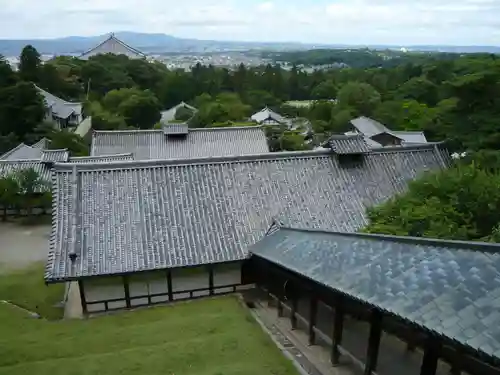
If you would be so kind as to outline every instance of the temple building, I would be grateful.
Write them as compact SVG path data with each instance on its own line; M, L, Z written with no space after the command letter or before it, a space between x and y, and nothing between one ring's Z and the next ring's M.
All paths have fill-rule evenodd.
M68 102L50 93L35 85L35 86L39 93L43 98L46 110L45 113L45 121L54 123L55 126L59 129L78 126L85 118L83 107L83 103L79 102Z
M96 46L80 55L79 58L83 60L88 60L90 57L102 54L107 54L124 55L132 59L138 59L147 58L146 54L130 46L124 42L119 39L115 37L114 33L111 33L109 37L105 40Z

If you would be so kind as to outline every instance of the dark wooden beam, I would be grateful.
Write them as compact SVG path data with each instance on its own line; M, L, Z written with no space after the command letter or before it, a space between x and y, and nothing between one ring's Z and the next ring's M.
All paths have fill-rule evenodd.
M309 319L309 331L308 329L309 337L309 345L314 345L316 340L315 330L314 329L316 325L317 314L318 300L314 296L310 298L310 305L309 310L310 314Z
M209 295L214 295L214 269L213 265L208 265L208 275L209 291Z
M80 295L82 310L83 314L87 314L88 310L87 309L86 297L85 296L84 284L82 280L78 280L79 293Z
M344 300L340 295L336 300L336 304L334 310L334 317L332 339L331 358L331 362L334 366L339 364L340 355L339 348L342 342L343 331L344 315Z
M129 285L129 281L127 276L123 276L124 291L125 297L126 307L129 308L131 307L130 290Z
M376 371L377 366L380 343L382 334L382 322L383 314L378 310L374 309L371 311L370 322L370 331L369 335L367 351L364 375L370 375Z
M439 339L433 336L429 336L425 343L423 360L422 361L420 373L422 375L435 375L437 370L438 361L440 357L441 345Z
M172 271L169 269L167 269L167 283L168 297L169 301L173 301L174 300L173 291L172 275Z

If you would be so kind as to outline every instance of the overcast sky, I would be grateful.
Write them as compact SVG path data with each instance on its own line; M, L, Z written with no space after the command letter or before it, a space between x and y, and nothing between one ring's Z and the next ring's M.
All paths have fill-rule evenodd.
M291 41L344 44L394 44L398 45L421 44L482 45L500 45L500 0L275 0L271 1L245 0L82 0L75 1L59 0L0 0L0 38L48 38L75 35L87 36L104 34L113 31L130 31L164 33L180 37L204 39L257 41Z

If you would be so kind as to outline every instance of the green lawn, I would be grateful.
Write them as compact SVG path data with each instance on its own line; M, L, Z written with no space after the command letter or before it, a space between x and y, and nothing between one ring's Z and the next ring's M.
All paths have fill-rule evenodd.
M0 270L0 300L6 300L31 311L37 312L41 315L49 319L58 319L62 317L63 309L54 306L64 298L64 284L45 285L43 279L45 265L41 263L36 263L29 267L21 270L11 271Z
M112 315L80 321L47 321L28 318L22 311L0 303L0 375L48 375L85 374L182 375L245 375L266 374L281 375L296 374L295 369L253 319L247 310L240 305L235 297L223 297L141 310L133 312L123 312ZM18 275L7 283L3 275L0 279L0 294L8 292L12 297L20 293L26 296L17 299L28 301L31 297L38 301L50 301L51 288L43 289L28 282L26 286L16 291L8 291L8 286L18 285ZM45 297L36 293L45 293Z

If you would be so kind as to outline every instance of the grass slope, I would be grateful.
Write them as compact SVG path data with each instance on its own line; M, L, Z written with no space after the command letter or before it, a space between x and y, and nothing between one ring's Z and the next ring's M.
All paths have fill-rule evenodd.
M37 312L44 317L50 319L57 319L62 318L63 313L63 309L55 307L56 304L64 299L64 284L58 284L47 286L43 282L44 267L44 263L36 263L24 269L14 271L0 272L0 300L5 300L31 311ZM0 323L0 327L4 324Z
M67 321L49 322L26 318L18 310L0 304L0 375L33 375L67 375L114 374L169 375L173 374L200 375L263 375L267 374L280 375L297 374L294 368L234 297L223 297L123 313L81 321Z

